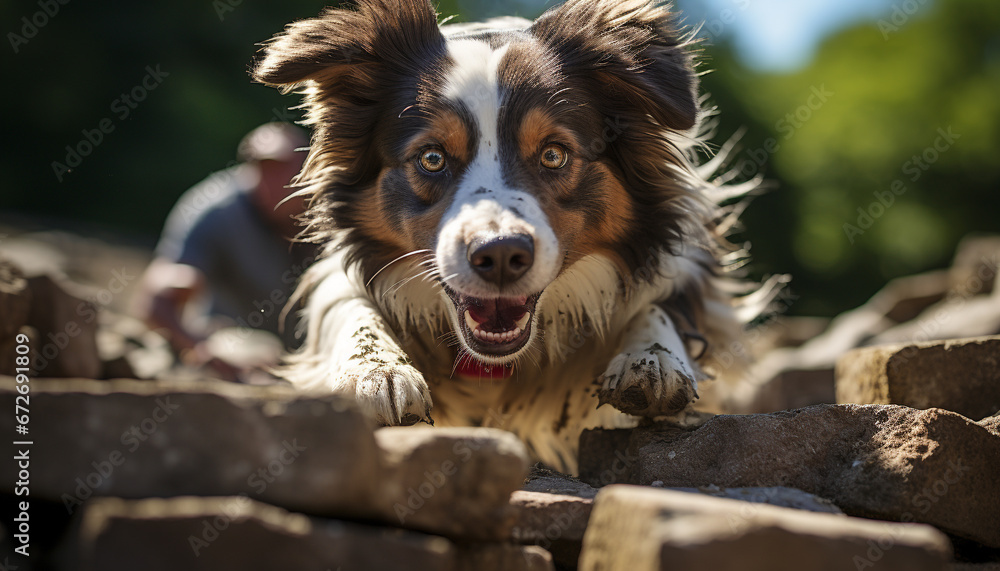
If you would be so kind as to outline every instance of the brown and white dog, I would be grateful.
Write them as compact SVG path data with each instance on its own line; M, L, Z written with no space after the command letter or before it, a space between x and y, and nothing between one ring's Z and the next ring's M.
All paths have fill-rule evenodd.
M429 0L358 0L351 8L326 10L317 18L294 22L268 44L252 75L259 82L304 94L307 123L314 131L307 161L296 184L310 201L305 237L325 244L324 255L305 275L299 292L307 296L305 347L287 359L286 377L300 386L350 394L382 425L428 423L495 426L518 433L538 459L560 469L575 471L577 438L585 427L627 425L636 419L680 412L697 396L697 381L719 371L712 358L735 347L744 322L769 301L777 279L751 293L723 274L745 255L723 239L733 213L717 204L750 190L756 181L732 188L706 178L721 160L697 166L702 118L693 58L669 8L648 0L570 0L532 21L510 18L480 24L441 26Z

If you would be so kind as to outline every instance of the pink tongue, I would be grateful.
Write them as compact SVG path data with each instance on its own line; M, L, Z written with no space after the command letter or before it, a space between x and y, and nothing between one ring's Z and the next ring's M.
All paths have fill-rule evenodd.
M512 376L513 369L502 365L496 365L488 366L474 359L466 357L461 359L456 369L457 373L463 376L475 378L479 378L491 380L496 379L503 379Z

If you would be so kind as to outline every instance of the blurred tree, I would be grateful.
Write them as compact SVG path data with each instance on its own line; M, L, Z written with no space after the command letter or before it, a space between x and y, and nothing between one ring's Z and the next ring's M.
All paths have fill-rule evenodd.
M746 175L756 174L758 165L778 188L758 198L745 213L746 237L754 242L755 269L759 273L791 272L794 289L802 296L792 309L794 313L832 314L863 302L890 278L946 265L959 239L969 232L1000 232L1000 4L966 0L940 0L910 15L900 1L883 19L841 31L824 42L814 61L805 69L788 75L758 74L744 69L725 44L709 50L710 66L717 71L705 77L705 85L721 108L721 133L731 133L742 124L749 127L742 154L734 162Z

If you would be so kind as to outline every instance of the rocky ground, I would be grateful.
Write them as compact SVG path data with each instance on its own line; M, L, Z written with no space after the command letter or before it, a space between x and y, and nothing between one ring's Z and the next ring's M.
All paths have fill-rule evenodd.
M994 288L1000 238L980 237L964 242L951 269L894 281L868 303L831 321L778 318L764 324L750 338L761 357L747 382L714 385L691 414L626 430L591 430L582 439L579 479L531 466L523 445L509 433L490 429L374 428L347 399L299 392L280 385L256 386L207 380L177 367L160 337L127 316L122 290L111 292L113 265L99 271L88 289L53 253L60 248L33 238L11 250L16 263L0 263L0 363L15 363L18 332L38 354L31 380L0 376L0 431L20 442L0 469L5 488L0 533L0 562L5 570L395 569L776 570L848 569L1000 571L1000 327L1000 288ZM56 265L22 263L24 249ZM29 423L12 413L18 404L29 407Z

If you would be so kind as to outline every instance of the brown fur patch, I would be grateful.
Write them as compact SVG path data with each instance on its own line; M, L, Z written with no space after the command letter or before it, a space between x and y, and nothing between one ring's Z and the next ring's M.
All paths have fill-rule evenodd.
M459 115L449 110L445 110L435 114L430 120L426 128L411 139L408 143L405 150L406 156L415 157L421 149L430 145L440 145L446 152L449 159L456 159L461 163L466 163L471 159L470 152L470 134L466 124Z
M562 169L549 169L537 165L547 187L540 202L556 234L567 249L567 265L586 255L600 253L608 255L625 270L628 266L613 253L617 244L627 234L633 219L634 204L629 193L604 162L586 162L577 135L559 124L552 114L536 107L525 113L518 131L518 150L523 160L530 165L539 163L541 150L549 143L559 143L566 147L571 157ZM581 183L598 181L588 193L589 204L583 208L573 208L573 202L580 196Z
M597 227L589 228L585 235L585 239L580 243L579 249L588 253L593 253L605 248L612 248L628 233L633 221L633 210L635 206L629 193L613 174L607 166L601 163L594 163L590 170L593 175L603 176L603 182L601 190L601 196L605 211L601 222Z
M557 142L565 145L567 141L573 140L573 136L566 130L557 125L550 114L538 108L533 108L524 115L518 133L518 149L523 159L530 162L537 158L544 144L551 142Z

